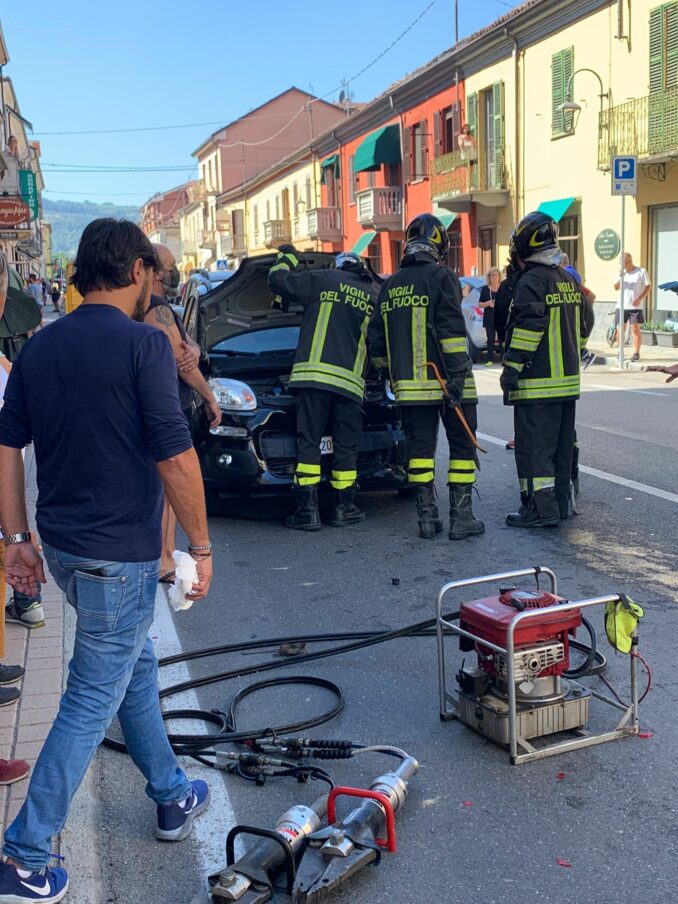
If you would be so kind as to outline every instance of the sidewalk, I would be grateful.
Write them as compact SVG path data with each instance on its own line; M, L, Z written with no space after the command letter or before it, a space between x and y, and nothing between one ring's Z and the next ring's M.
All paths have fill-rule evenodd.
M26 671L21 687L22 694L18 704L0 709L0 756L6 759L23 759L33 766L58 709L64 678L64 606L63 595L46 570L47 583L41 588L46 620L44 628L29 630L19 625L7 624L5 664L22 664ZM29 778L0 789L0 832L4 830L18 812L27 791ZM27 507L32 521L37 495L33 447L28 447L25 458Z
M642 345L640 352L640 362L631 362L631 357L633 353L633 347L627 344L624 348L625 369L634 370L639 370L648 365L670 365L678 363L678 348ZM597 342L587 344L588 350L594 352L596 356L595 365L604 365L613 369L618 368L618 348Z

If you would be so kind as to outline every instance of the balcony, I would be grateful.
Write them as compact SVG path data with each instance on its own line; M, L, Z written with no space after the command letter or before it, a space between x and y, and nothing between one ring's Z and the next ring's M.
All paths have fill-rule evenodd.
M663 92L635 99L601 112L599 123L598 168L609 171L611 164L611 157L617 155L634 155L650 163L661 163L678 154L678 87L672 87Z
M216 234L212 230L204 229L202 234L202 238L201 247L213 250L217 249L216 248Z
M471 161L466 153L459 150L436 157L432 160L430 176L432 200L445 208L455 212L469 212L473 202L489 207L502 207L508 203L504 161L504 149L488 151L479 147L477 160Z
M247 253L247 246L245 234L221 234L221 241L222 254L235 256Z
M263 224L264 230L264 244L270 248L277 248L280 244L290 243L292 238L292 229L290 219L265 220Z
M358 223L365 227L369 227L378 231L403 230L402 195L402 189L398 187L386 187L384 188L372 188L356 193L357 215Z
M187 191L189 205L191 203L207 200L207 192L205 184L203 180L199 180L194 184L188 186Z
M337 207L327 207L325 208L312 208L307 213L307 233L310 238L326 242L338 242L342 240L341 223L341 210Z

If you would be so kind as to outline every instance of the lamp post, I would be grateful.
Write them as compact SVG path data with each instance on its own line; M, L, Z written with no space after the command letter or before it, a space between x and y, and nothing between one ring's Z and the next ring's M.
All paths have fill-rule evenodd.
M557 111L563 116L563 122L565 125L565 115L570 112L573 117L571 132L574 133L578 121L578 117L581 112L581 106L572 99L572 83L575 76L585 72L594 75L598 81L600 88L599 96L600 104L600 114L604 109L604 100L607 100L609 106L611 99L611 91L604 92L602 79L595 70L588 68L580 68L573 73L568 80L566 87L566 97L564 102L557 107ZM601 130L601 117L599 117L599 137Z

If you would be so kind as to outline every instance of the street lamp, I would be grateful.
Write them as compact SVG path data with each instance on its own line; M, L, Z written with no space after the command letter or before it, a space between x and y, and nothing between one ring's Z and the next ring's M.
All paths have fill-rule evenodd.
M600 88L599 96L600 104L600 114L604 109L604 100L607 100L609 106L611 99L611 91L604 92L602 79L595 70L588 68L582 68L575 71L568 80L566 88L566 100L556 108L557 112L561 114L563 118L563 125L566 126L566 116L568 113L572 115L572 122L571 127L568 131L572 134L575 132L581 110L581 106L572 99L572 84L574 77L578 74L586 72L592 74L597 78ZM599 116L599 138L602 125L601 120Z

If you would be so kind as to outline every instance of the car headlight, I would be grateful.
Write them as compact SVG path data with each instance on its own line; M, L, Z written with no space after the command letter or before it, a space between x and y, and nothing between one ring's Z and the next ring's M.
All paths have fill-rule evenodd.
M214 395L218 405L225 410L240 412L256 410L257 402L255 393L247 384L240 381L224 378L216 378L210 380L208 384Z

